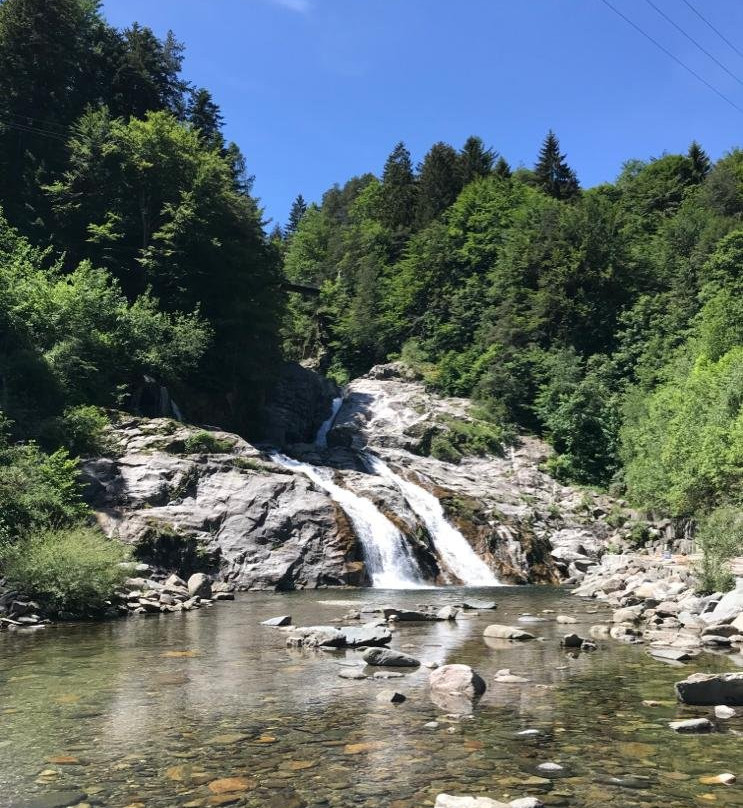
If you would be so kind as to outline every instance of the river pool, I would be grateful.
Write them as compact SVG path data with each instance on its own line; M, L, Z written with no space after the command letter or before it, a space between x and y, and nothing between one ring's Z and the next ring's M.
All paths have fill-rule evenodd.
M696 670L731 670L740 659L708 654L681 668L650 659L645 648L602 639L596 652L570 654L560 648L558 638L572 629L586 637L590 626L610 618L604 606L572 597L565 590L541 586L466 590L467 598L495 598L500 608L450 622L396 624L392 646L426 661L469 663L483 676L489 688L469 718L448 717L429 697L426 667L389 680L340 678L340 671L362 668L357 650L331 652L287 649L283 631L258 625L265 618L291 613L295 625L325 624L344 615L353 606L459 603L466 593L455 588L416 591L340 590L239 594L236 601L189 613L124 619L100 624L55 625L39 632L0 634L0 805L52 807L70 800L112 808L173 808L223 805L298 808L305 806L365 806L379 808L421 808L432 805L438 793L484 795L503 800L532 795L553 806L650 806L684 808L694 805L743 806L743 717L719 723L719 733L681 736L668 729L668 721L712 713L676 705L672 683ZM547 617L547 622L521 626L545 639L514 644L482 638L483 627L492 622L515 624L523 613ZM699 779L723 772L739 774L741 785L705 786ZM494 673L503 667L530 680L524 684L494 684ZM377 693L390 687L406 695L405 703L380 703ZM545 609L577 617L576 626L559 626ZM563 768L549 773L538 766L549 761Z

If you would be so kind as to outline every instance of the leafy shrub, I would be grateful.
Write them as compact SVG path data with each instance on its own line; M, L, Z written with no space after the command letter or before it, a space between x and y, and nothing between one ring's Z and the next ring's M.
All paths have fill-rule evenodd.
M101 408L87 405L66 408L62 416L51 420L42 431L42 441L54 445L61 445L67 448L72 455L86 457L109 454L113 451L113 443L107 435L109 420L105 412Z
M212 433L202 430L186 438L184 442L184 446L186 453L191 454L203 453L204 454L222 454L231 452L234 447L234 443L227 439L222 439L218 438Z
M729 564L730 559L743 554L743 511L730 507L721 507L711 512L701 524L698 536L703 555L702 561L697 571L700 577L700 590L704 593L719 591L726 591L734 587L734 579Z
M9 540L41 527L54 527L70 525L86 515L88 510L81 497L80 488L77 478L77 463L68 456L67 450L61 449L51 454L45 454L33 443L3 447L0 439L0 539Z
M34 533L13 544L7 543L0 547L0 557L6 578L22 592L38 601L47 613L65 612L78 617L100 610L126 576L126 570L118 565L127 559L127 551L123 545L107 538L96 529L80 525L59 531L46 530Z

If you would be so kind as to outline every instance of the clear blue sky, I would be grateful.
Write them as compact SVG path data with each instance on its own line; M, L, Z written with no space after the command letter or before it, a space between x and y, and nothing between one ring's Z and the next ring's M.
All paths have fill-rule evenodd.
M108 21L120 27L137 20L163 35L170 27L186 46L185 78L211 90L226 119L226 135L240 145L256 178L255 188L268 217L283 223L292 200L300 191L308 200L319 200L325 188L368 170L378 173L396 141L404 140L418 162L432 143L441 139L459 147L468 135L477 134L515 165L532 165L546 130L554 128L584 188L616 177L625 159L658 156L665 151L684 151L695 137L715 159L741 142L743 116L695 79L598 0L104 0ZM643 0L612 0L613 4L743 109L743 85L709 59ZM743 59L728 47L680 0L652 1L684 28L743 82ZM743 53L743 2L737 0L689 0Z

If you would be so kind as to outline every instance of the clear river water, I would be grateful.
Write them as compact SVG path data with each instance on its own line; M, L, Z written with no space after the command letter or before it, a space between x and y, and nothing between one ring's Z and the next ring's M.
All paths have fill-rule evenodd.
M674 701L673 682L696 670L731 670L737 660L708 654L679 669L651 659L642 647L601 640L598 652L569 654L558 646L567 628L586 636L589 626L609 618L602 606L572 597L565 590L545 587L506 587L480 590L334 590L240 594L236 601L189 613L124 619L100 624L57 625L33 634L0 634L0 806L68 805L65 799L111 808L169 808L226 805L281 808L365 806L379 808L421 808L432 805L438 793L485 795L499 800L535 795L549 805L582 808L602 806L743 806L743 786L705 786L699 778L730 771L743 778L743 717L720 723L720 731L710 735L675 735L666 724L677 718L711 714L707 708L684 708ZM364 668L358 651L324 652L286 648L284 632L258 624L268 617L291 613L295 625L324 624L341 617L352 607L456 603L465 598L494 598L500 608L450 622L397 624L392 645L425 661L470 663L489 686L470 718L450 717L430 700L426 667L392 680L340 678L340 671ZM492 622L515 624L523 613L547 617L547 622L521 625L544 639L519 644L482 638L483 627ZM495 684L494 673L504 667L530 681L519 684ZM381 703L375 696L390 687L408 697L403 704ZM545 609L577 617L576 626L559 626ZM563 769L545 773L538 765L557 762Z

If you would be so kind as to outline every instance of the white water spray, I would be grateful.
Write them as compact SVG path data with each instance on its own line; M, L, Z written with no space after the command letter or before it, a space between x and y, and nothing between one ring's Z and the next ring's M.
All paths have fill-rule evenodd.
M393 472L386 463L377 456L366 453L362 456L366 464L377 474L393 482L399 489L414 512L425 525L433 541L437 553L444 566L466 586L498 586L499 582L495 575L475 551L463 535L447 521L441 503L433 494Z
M293 459L277 452L272 452L271 457L275 462L285 467L302 473L326 491L340 505L351 521L362 547L366 563L374 588L409 589L425 588L419 568L408 552L404 537L388 518L378 510L372 501L334 483L331 478L332 473Z
M343 397L337 397L333 399L331 415L320 427L315 438L315 443L318 447L327 448L327 437L329 432L333 425L337 415L343 403Z

